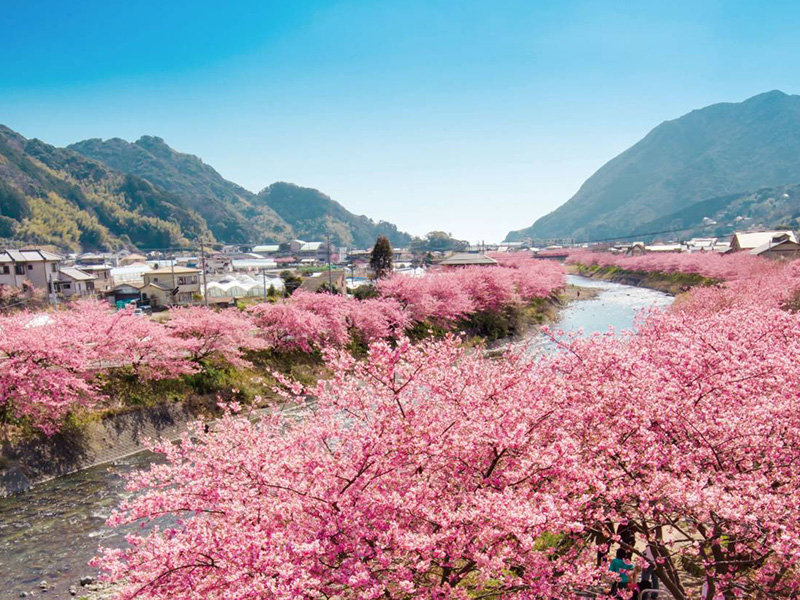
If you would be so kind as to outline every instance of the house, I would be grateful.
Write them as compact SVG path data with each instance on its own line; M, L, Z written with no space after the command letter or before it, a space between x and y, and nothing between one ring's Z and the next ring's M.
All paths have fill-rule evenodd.
M75 299L89 297L95 295L95 285L94 283L97 278L95 275L85 272L75 267L69 267L61 266L57 274L57 278L53 282L56 293L61 297L67 299Z
M223 253L219 254L210 255L206 260L206 268L207 272L216 273L225 273L233 270L232 264L233 262L232 253Z
M76 268L83 272L95 276L94 285L95 292L99 294L106 294L112 290L114 286L114 279L112 276L112 266L105 264L94 264L92 265L76 265Z
M346 272L343 270L333 270L330 272L324 271L314 276L304 277L299 289L304 291L314 293L326 290L331 282L335 291L344 294L346 291Z
M108 299L115 304L116 308L121 308L132 302L139 304L142 299L141 289L140 288L141 284L136 284L124 283L114 286L108 295Z
M290 245L291 253L301 259L310 259L319 262L327 262L329 255L334 262L337 255L337 248L332 244L325 242L305 242L301 240L293 240Z
M635 242L625 249L625 256L638 256L646 254L646 248L643 242Z
M21 287L25 281L36 288L45 289L49 294L54 292L53 283L57 278L58 269L63 257L44 250L6 250L0 254L0 285L7 285L15 287Z
M798 242L794 232L790 230L781 230L777 231L761 231L735 232L731 239L730 248L730 252L749 251L768 244L774 239L779 238L786 235L788 240L795 243Z
M308 242L298 239L290 241L287 249L289 253L295 254L299 253L301 249Z
M103 254L89 253L84 253L77 257L76 262L80 264L80 268L86 265L101 265L105 264L106 258Z
M326 259L328 253L327 246L322 242L306 242L297 252L298 257L302 259L311 259L315 260L322 259Z
M714 237L710 237L708 238L691 238L685 242L686 251L690 253L699 252L713 252L718 243L718 238Z
M201 290L200 273L199 269L179 266L151 270L142 274L143 286L141 287L142 301L153 306L168 306L176 304L191 304L200 294Z
M498 265L497 261L480 253L454 253L439 262L439 265L446 267L480 266Z
M125 266L134 264L139 263L144 263L148 258L142 254L132 253L118 259L118 266Z
M749 251L751 254L774 260L794 260L800 258L800 244L791 240L788 234L783 234L773 238L766 243Z

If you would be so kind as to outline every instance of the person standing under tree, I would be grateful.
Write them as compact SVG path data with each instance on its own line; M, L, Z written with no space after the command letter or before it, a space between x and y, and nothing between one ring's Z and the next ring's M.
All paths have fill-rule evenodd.
M634 568L633 564L627 562L627 558L628 554L625 549L619 548L616 552L616 557L611 562L609 568L610 571L619 575L619 580L614 582L609 595L622 598L621 592L627 589L630 579L629 572L632 572Z

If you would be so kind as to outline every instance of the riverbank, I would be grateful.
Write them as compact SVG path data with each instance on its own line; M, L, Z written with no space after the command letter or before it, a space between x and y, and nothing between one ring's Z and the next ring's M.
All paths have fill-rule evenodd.
M720 281L697 274L675 272L675 273L631 271L614 266L606 266L573 264L568 266L569 273L592 279L607 281L635 287L642 287L666 293L674 296L687 291L693 287L718 285Z
M145 450L147 439L178 439L188 425L205 412L201 406L188 403L175 403L135 409L123 414L108 414L89 421L79 428L59 433L49 438L35 437L5 446L0 462L0 497L20 493L35 485L97 465L112 462Z
M217 405L220 385L230 381L230 387L239 388L234 400L248 402L256 395L262 397L262 403L254 408L262 409L273 404L276 398L270 391L271 383L270 371L276 370L311 385L322 373L322 360L312 354L292 353L252 357L255 367L248 373L232 369L218 381L184 381L166 382L166 390L145 390L146 386L118 389L115 395L118 406L81 415L71 425L51 437L30 433L5 442L0 451L0 498L20 493L46 481L119 460L147 449L147 440L177 440L198 417L213 418L219 413ZM494 347L525 336L536 326L556 321L562 309L573 301L590 299L595 291L568 285L559 293L532 303L496 314L475 315L459 326L468 345L484 344ZM250 389L243 393L250 380L261 380L257 390ZM222 371L216 370L213 375L218 376Z

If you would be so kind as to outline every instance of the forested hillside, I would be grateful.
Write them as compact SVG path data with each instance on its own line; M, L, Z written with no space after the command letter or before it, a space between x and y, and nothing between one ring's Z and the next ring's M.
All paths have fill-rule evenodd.
M34 139L29 140L4 126L0 126L0 238L55 245L67 249L109 249L126 245L148 248L182 245L206 231L205 221L178 196L167 192L134 175L126 175L68 149L57 148Z

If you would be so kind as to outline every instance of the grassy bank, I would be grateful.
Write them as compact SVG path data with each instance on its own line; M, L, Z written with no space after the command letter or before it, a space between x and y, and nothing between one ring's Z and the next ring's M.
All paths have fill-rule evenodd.
M570 272L584 277L603 280L638 287L643 287L674 295L682 293L694 287L701 286L711 286L719 284L717 280L697 274L675 272L671 273L659 272L631 271L614 266L605 267L596 265L589 266L578 264L568 266Z

